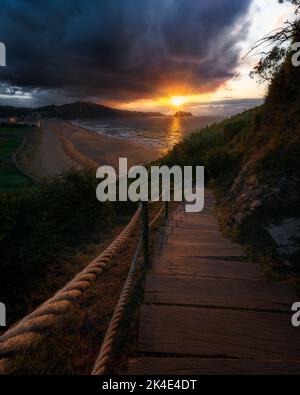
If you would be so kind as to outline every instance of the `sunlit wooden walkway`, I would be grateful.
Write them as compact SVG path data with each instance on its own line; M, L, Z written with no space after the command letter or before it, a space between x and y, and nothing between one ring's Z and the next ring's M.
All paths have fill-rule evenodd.
M129 361L127 374L277 374L300 373L300 331L291 325L291 306L298 300L291 290L283 285L272 283L265 278L257 264L248 262L244 253L240 246L229 241L220 232L214 211L215 200L212 194L209 190L206 194L205 211L200 214L185 214L184 207L180 206L173 212L164 230L150 271L146 279L144 301L141 310L139 326L138 354Z

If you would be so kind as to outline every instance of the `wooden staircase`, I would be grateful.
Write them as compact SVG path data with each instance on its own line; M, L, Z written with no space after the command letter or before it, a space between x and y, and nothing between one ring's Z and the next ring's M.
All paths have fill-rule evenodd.
M146 279L144 301L141 310L139 325L138 354L129 361L127 374L163 375L252 374L300 374L300 330L291 326L291 305L298 300L293 292L286 286L276 283L272 283L261 273L259 265L248 261L245 254L240 246L227 240L220 231L214 211L215 201L212 192L206 191L205 211L198 214L186 214L183 205L178 206L171 216L163 232L151 269Z

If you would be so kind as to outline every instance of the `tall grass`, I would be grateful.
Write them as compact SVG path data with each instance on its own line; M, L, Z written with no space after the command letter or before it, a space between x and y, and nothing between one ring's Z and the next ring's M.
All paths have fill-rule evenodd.
M15 166L11 158L13 154L18 148L22 143L25 137L29 135L32 131L32 127L22 126L14 126L0 125L0 192L5 191L11 191L15 190L19 188L24 188L31 185L31 181L21 173L19 171Z

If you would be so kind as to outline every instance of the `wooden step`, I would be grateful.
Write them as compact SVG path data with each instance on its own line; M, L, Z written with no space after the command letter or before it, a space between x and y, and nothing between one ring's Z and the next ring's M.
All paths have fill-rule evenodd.
M191 248L187 248L183 245L172 243L174 244L169 243L162 246L161 254L165 256L172 257L172 256L179 257L232 257L246 257L246 255L240 246L233 246L226 244L222 244L218 243L214 244L208 244L196 245Z
M180 241L180 239L191 240L199 240L197 241L205 240L205 238L209 237L224 241L230 242L230 240L225 237L222 233L218 231L214 231L194 229L186 229L183 231L179 228L167 226L166 226L161 229L161 232L167 235L168 236L174 236L178 238Z
M197 214L173 213L170 217L171 220L178 221L186 221L190 223L211 223L217 225L218 225L218 222L214 214L215 213L203 214Z
M193 217L189 215L188 216L178 215L172 215L168 222L172 222L171 223L175 222L179 223L183 225L185 224L192 225L200 225L211 226L216 227L219 231L218 223L216 219L212 216L203 216Z
M206 236L206 240L189 240L183 237L182 237L169 236L165 238L164 243L171 246L181 246L185 248L192 249L199 247L199 248L203 246L216 246L224 248L232 248L237 249L241 251L243 251L240 246L239 244L231 242L231 241L224 239L217 239L217 240Z
M241 311L222 309L211 309L187 307L143 305L141 310L139 334L139 352L153 353L221 358L266 359L282 360L286 359L300 361L300 342L299 329L291 326L291 316L287 314L250 311Z
M195 216L206 215L215 215L215 206L213 205L205 207L200 213L188 213L186 212L184 207L182 207L174 209L171 213L171 215L186 215L184 216L191 215Z
M183 222L179 221L175 221L171 219L167 222L167 227L175 227L179 229L187 229L208 231L215 232L219 234L221 233L218 226L214 224L200 224L190 223L186 221Z
M185 226L173 221L171 224L171 222L167 223L165 227L166 233L183 234L187 234L193 237L193 235L198 234L196 235L203 234L211 234L213 235L222 237L222 233L220 232L218 228L213 227L208 227L204 225L194 226L185 227Z
M152 264L151 273L157 275L179 276L196 277L211 277L216 279L219 278L237 279L262 280L263 275L258 264L254 263L234 261L224 260L218 260L206 258L191 258L167 257L155 256Z
M218 223L216 216L216 215L213 209L205 209L203 212L199 213L185 213L184 211L182 212L172 212L169 216L170 219L179 220L183 219L191 218L195 220L199 220L202 218L212 218Z
M272 375L300 375L300 362L284 360L275 361L261 360L246 360L238 359L234 360L228 359L182 358L148 358L146 357L133 359L129 361L127 375L169 375L173 376L198 375Z
M168 241L170 242L181 243L182 245L187 244L194 245L207 243L210 244L218 244L216 243L232 245L234 243L218 234L205 232L206 233L195 233L195 234L194 238L184 232L183 234L179 235L166 232L164 238L166 242Z
M150 304L166 304L211 307L219 307L241 309L252 309L274 311L280 311L290 313L291 307L296 299L295 294L285 285L269 283L265 281L257 281L245 280L245 281L226 279L205 279L182 277L170 277L166 276L148 275L146 281L144 302Z
M209 197L205 197L204 202L204 208L216 207L216 200L213 198ZM178 205L177 209L187 210L186 209L186 205L189 204L185 202L183 203Z

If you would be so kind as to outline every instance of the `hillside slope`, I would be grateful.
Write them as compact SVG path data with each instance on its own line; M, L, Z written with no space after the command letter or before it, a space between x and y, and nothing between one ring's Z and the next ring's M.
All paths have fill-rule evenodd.
M58 106L54 105L36 108L27 108L4 106L0 107L0 118L5 118L15 116L23 117L26 116L33 116L45 118L56 118L68 120L79 119L104 118L129 117L140 117L159 116L163 116L163 114L156 112L153 113L149 112L140 112L120 110L93 103L85 102L78 102Z
M205 165L207 173L215 186L220 200L220 211L224 229L239 240L251 245L256 252L279 256L279 261L293 266L296 270L300 270L299 260L300 240L300 87L300 70L292 66L287 60L283 67L270 86L266 101L263 106L244 113L202 130L192 135L174 149L163 161L168 164L195 165Z

